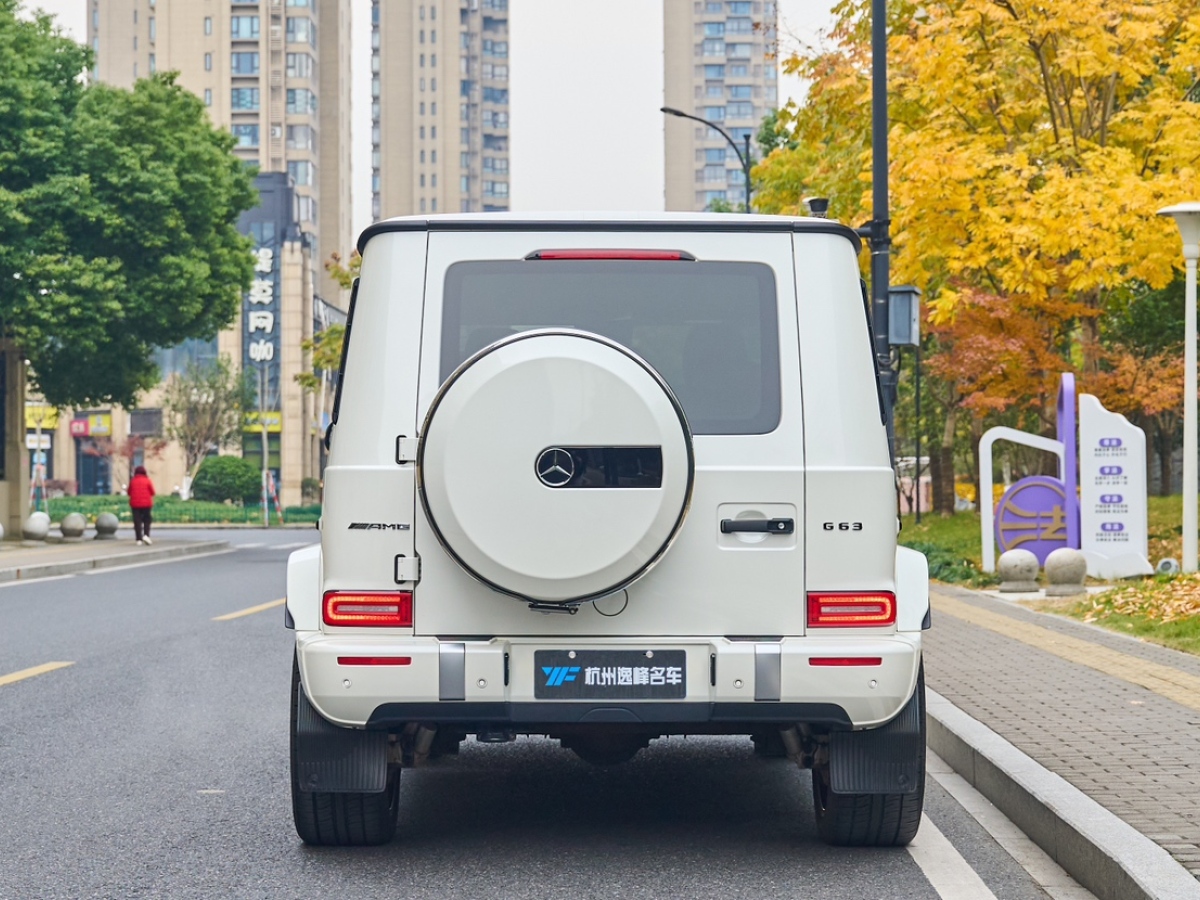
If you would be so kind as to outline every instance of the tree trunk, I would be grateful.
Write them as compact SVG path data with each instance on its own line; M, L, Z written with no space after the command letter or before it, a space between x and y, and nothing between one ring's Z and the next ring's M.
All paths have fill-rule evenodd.
M951 516L955 513L954 443L957 415L957 409L953 406L948 406L941 444L934 456L938 461L938 471L935 483L941 487L937 489L936 510L941 516Z

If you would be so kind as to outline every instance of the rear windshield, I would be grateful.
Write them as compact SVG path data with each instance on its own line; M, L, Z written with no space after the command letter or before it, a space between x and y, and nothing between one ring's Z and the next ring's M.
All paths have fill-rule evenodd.
M442 326L441 381L468 357L489 344L516 333L541 328L575 328L599 334L624 345L652 364L672 388L683 406L694 434L761 434L776 429L780 416L780 387L775 278L769 266L759 263L670 261L509 260L464 262L452 265L447 271Z

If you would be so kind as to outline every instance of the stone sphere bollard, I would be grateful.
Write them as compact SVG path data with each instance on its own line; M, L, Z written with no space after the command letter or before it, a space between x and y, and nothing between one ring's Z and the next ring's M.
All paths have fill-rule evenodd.
M119 526L119 521L116 515L112 513L105 512L98 515L96 519L96 540L111 540L116 538L116 533Z
M1181 571L1180 563L1176 559L1167 557L1160 560L1155 568L1156 574L1167 575L1178 575Z
M998 562L998 572L1001 579L999 591L1017 593L1036 592L1040 590L1037 580L1039 565L1037 557L1030 551L1018 548L1002 552Z
M27 541L44 541L48 535L51 523L49 515L44 512L38 511L30 514L23 524L22 531L23 539Z
M64 516L59 526L62 536L66 539L72 539L77 540L82 538L87 524L86 519L81 513L73 512Z
M1087 560L1081 551L1070 548L1060 548L1050 553L1046 560L1045 571L1049 583L1046 589L1046 596L1067 597L1085 595L1084 581L1087 573Z

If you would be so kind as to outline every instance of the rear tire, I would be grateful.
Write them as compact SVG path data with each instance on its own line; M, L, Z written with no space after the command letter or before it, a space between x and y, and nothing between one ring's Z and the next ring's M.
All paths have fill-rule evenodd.
M830 790L830 767L828 762L812 768L813 798L817 829L822 840L834 846L906 846L916 836L922 815L925 780L925 760L922 752L916 791L905 794L839 794ZM921 747L925 747L925 690L922 664L919 673L916 691L921 731Z
M342 793L301 791L298 785L295 762L296 754L297 708L301 687L297 663L294 658L291 704L291 784L295 829L304 843L313 846L361 846L386 844L392 840L396 830L401 769L396 767L389 770L385 790L378 793Z

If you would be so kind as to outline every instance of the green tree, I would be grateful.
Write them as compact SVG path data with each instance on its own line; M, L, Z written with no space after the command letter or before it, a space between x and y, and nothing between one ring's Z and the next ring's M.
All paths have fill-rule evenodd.
M151 351L190 338L209 338L232 319L253 274L248 241L235 230L238 216L256 202L250 171L232 154L233 136L211 127L200 99L180 88L171 74L144 79L129 90L80 81L90 62L90 52L56 32L48 16L27 20L17 17L17 0L0 0L0 328L30 362L32 379L52 405L133 404L136 394L158 382Z
M196 500L222 502L227 501L253 503L258 501L261 495L262 472L254 462L237 456L211 456L204 460L195 477L192 487L192 492Z
M189 485L208 456L223 448L235 445L241 438L246 412L252 409L255 398L255 390L248 373L237 373L227 356L208 364L192 364L182 373L174 375L167 383L163 398L165 435L179 443L184 452Z

